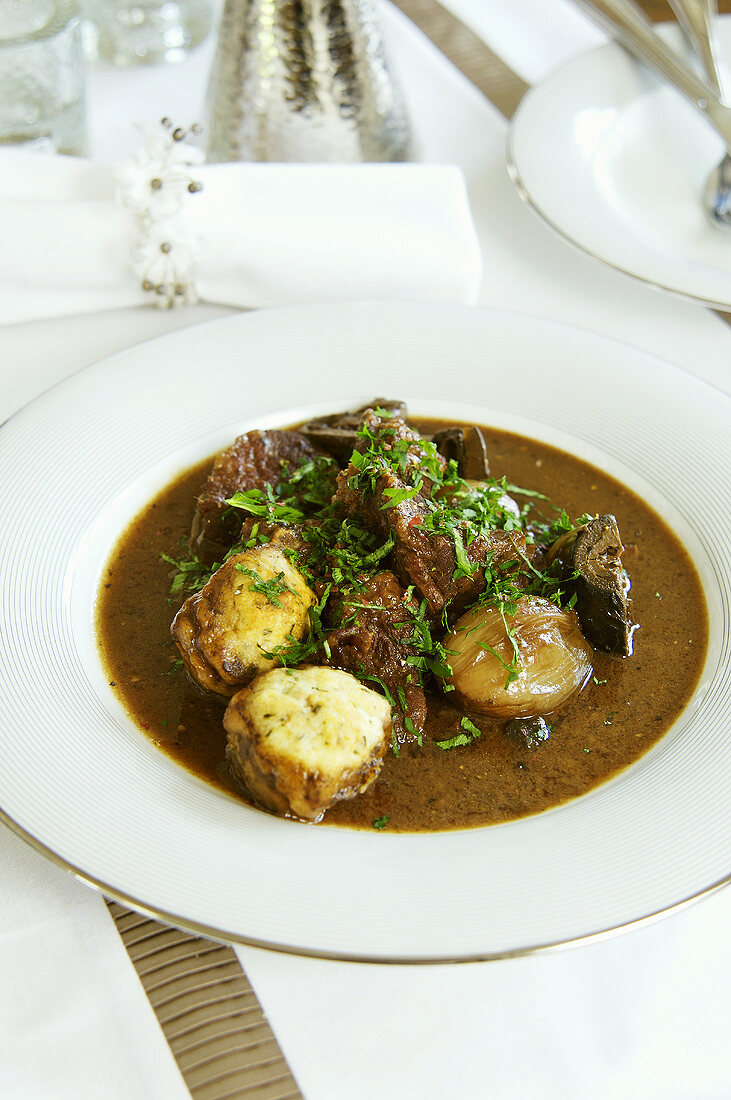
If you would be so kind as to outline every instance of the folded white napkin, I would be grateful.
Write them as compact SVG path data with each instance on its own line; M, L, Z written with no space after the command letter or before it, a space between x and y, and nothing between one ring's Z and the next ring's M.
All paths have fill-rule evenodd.
M258 307L310 301L362 298L474 302L480 286L480 255L461 170L448 165L398 164L334 165L236 164L200 166L191 171L203 190L184 196L177 223L191 255L191 274L200 300L241 307ZM76 159L4 150L0 152L0 324L142 304L148 298L131 257L140 235L133 211L118 200L118 179L114 167ZM142 249L160 249L154 233ZM164 242L164 221L158 229Z

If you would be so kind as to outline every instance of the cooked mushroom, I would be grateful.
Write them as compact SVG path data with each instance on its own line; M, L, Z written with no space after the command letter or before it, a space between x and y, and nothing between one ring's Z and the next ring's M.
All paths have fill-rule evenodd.
M576 596L575 608L585 637L598 649L625 657L632 654L632 636L636 628L630 617L630 579L622 564L621 557L624 549L615 516L608 514L599 517L559 538L548 551L545 562L550 565L555 559L559 562L569 583L573 585Z
M469 709L499 717L516 718L550 714L564 704L586 684L592 672L592 652L581 631L575 613L561 609L543 597L522 597L516 604L514 614L503 616L497 607L489 606L471 609L460 618L444 641L453 673L451 682L457 695Z
M357 440L357 430L361 426L365 413L374 408L382 409L394 417L407 418L407 406L403 402L378 397L368 404L354 411L333 414L310 421L300 428L299 432L308 438L312 444L325 450L342 461L347 461L355 448Z
M459 475L465 479L479 481L490 476L489 463L485 438L480 428L475 426L466 428L450 428L441 430L432 435L432 440L445 459L456 461Z
M227 759L234 773L261 805L279 814L317 821L336 800L351 798L367 789L379 773L391 732L391 706L381 695L361 684L351 674L330 668L303 666L293 670L277 669L260 676L231 698L223 721L228 736Z
M543 716L539 716L524 718L515 718L510 720L505 724L504 731L508 740L518 748L523 750L534 751L546 742L550 738L551 727Z

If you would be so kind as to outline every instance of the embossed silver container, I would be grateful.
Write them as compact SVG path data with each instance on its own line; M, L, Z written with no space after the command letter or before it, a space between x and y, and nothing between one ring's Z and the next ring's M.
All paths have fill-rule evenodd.
M236 160L318 162L398 161L407 158L409 127L400 92L388 68L374 0L226 0L221 20L217 50L209 83L206 128L209 161Z

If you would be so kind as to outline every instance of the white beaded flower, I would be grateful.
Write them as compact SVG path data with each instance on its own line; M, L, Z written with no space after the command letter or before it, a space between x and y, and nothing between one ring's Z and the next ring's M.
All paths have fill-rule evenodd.
M170 181L164 178L158 165L152 165L142 162L141 158L134 157L127 160L119 167L117 175L117 199L137 216L168 217L179 212L182 205L182 197L178 186L171 185Z
M196 253L196 241L185 228L183 214L185 197L200 192L202 185L191 177L189 169L202 163L204 155L201 150L186 143L188 131L173 127L169 119L163 119L160 127L140 126L145 140L143 148L120 165L117 175L117 198L135 217L137 236L132 249L132 261L144 290L153 295L155 304L164 308L196 301L194 278ZM199 133L199 127L193 126L190 132Z
M194 303L197 299L194 282L197 245L195 238L183 228L177 219L157 220L148 230L143 239L138 241L133 251L133 263L144 290L155 295L155 300L165 307Z

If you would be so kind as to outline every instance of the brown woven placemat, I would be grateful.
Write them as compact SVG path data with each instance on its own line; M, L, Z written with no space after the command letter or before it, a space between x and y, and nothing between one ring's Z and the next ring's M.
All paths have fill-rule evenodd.
M527 84L495 54L489 48L483 41L435 0L394 0L395 4L426 34L442 53L507 117L511 117L528 88Z

